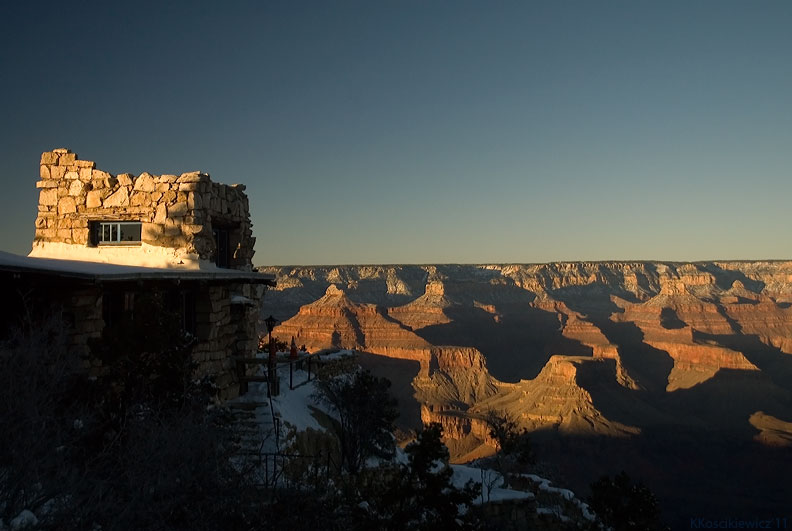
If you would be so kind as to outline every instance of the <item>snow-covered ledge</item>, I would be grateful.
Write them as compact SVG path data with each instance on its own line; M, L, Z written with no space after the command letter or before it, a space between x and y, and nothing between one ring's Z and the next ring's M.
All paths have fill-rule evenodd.
M28 256L36 258L44 258L81 261L156 268L172 268L207 271L214 271L219 269L213 262L199 259L198 255L194 253L181 253L176 249L152 245L142 242L132 245L110 246L88 246L80 244L70 244L58 242L34 242L33 247Z

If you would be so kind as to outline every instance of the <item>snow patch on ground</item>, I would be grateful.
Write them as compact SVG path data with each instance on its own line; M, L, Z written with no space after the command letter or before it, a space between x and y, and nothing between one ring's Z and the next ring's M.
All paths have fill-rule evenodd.
M558 495L578 508L584 518L588 521L592 522L596 520L596 516L591 511L589 505L577 498L573 491L570 490L551 486L551 481L534 474L522 474L526 478L537 484L537 488L545 492ZM554 509L542 508L538 510L539 514L553 514L561 516L559 507L552 508ZM540 512L542 510L552 511L554 512Z
M312 408L318 408L319 404L312 396L316 391L313 380L307 383L308 371L294 370L293 381L301 384L290 391L289 387L289 376L288 367L279 368L280 387L281 391L279 396L272 398L276 414L282 418L285 423L293 427L298 431L302 431L308 428L319 430L323 428L314 416Z
M479 498L476 502L477 504L489 502L509 500L530 500L535 498L533 493L506 488L503 487L504 481L503 476L494 470L477 468L464 465L451 465L454 473L452 479L453 484L457 487L462 488L469 481L481 485L481 494Z

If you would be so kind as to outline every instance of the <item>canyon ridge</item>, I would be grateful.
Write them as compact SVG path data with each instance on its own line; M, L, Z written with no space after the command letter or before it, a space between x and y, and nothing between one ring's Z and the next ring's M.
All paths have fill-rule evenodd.
M671 520L733 514L735 507L744 508L744 516L774 514L792 499L788 478L792 470L792 261L638 262L584 262L529 265L411 265L260 267L260 271L276 275L277 287L266 294L261 313L282 320L272 334L285 341L295 340L309 349L344 348L359 351L362 365L390 378L401 407L400 427L408 431L430 421L442 423L452 457L461 463L493 452L483 417L491 410L507 413L531 432L539 458L550 471L582 491L599 475L627 471L656 489Z

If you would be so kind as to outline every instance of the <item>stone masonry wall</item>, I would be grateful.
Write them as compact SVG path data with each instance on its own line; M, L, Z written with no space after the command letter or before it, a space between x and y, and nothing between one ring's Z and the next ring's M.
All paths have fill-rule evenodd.
M78 159L76 155L65 148L42 153L40 165L40 180L37 184L40 193L34 245L50 242L91 246L90 225L91 221L142 221L142 244L175 249L180 254L212 262L216 251L212 229L219 227L229 230L230 268L251 270L255 239L252 235L248 201L243 184L226 185L212 182L208 174L197 172L184 173L180 175L152 175L145 172L136 177L130 174L114 175L96 168L95 162Z
M258 333L257 328L259 303L264 289L244 282L209 286L201 292L196 303L197 343L193 352L193 357L197 364L197 376L213 375L221 401L238 396L239 386L237 358L252 358L258 346ZM249 304L234 303L231 298L233 294L240 295L250 300Z
M196 304L196 341L191 355L196 363L194 377L200 379L207 375L213 378L220 400L227 400L238 396L240 369L237 359L254 357L258 344L258 306L263 293L263 287L240 282L217 284L199 284L195 286ZM70 348L89 363L85 368L96 373L102 372L98 360L91 358L90 341L100 339L105 325L102 314L103 288L99 286L86 286L67 290L53 299L63 306L64 312L69 316L68 341ZM145 284L131 290L161 290L161 285ZM247 303L235 303L233 296L243 296ZM250 375L257 369L253 365L245 368Z

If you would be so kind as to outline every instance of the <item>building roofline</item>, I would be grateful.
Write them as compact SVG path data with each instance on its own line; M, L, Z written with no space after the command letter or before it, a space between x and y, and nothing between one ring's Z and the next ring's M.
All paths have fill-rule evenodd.
M145 280L162 280L228 282L238 281L271 286L276 286L274 275L228 269L215 268L211 270L143 267L71 260L27 257L0 251L0 271L17 273L40 274L86 281L94 283L119 282Z

